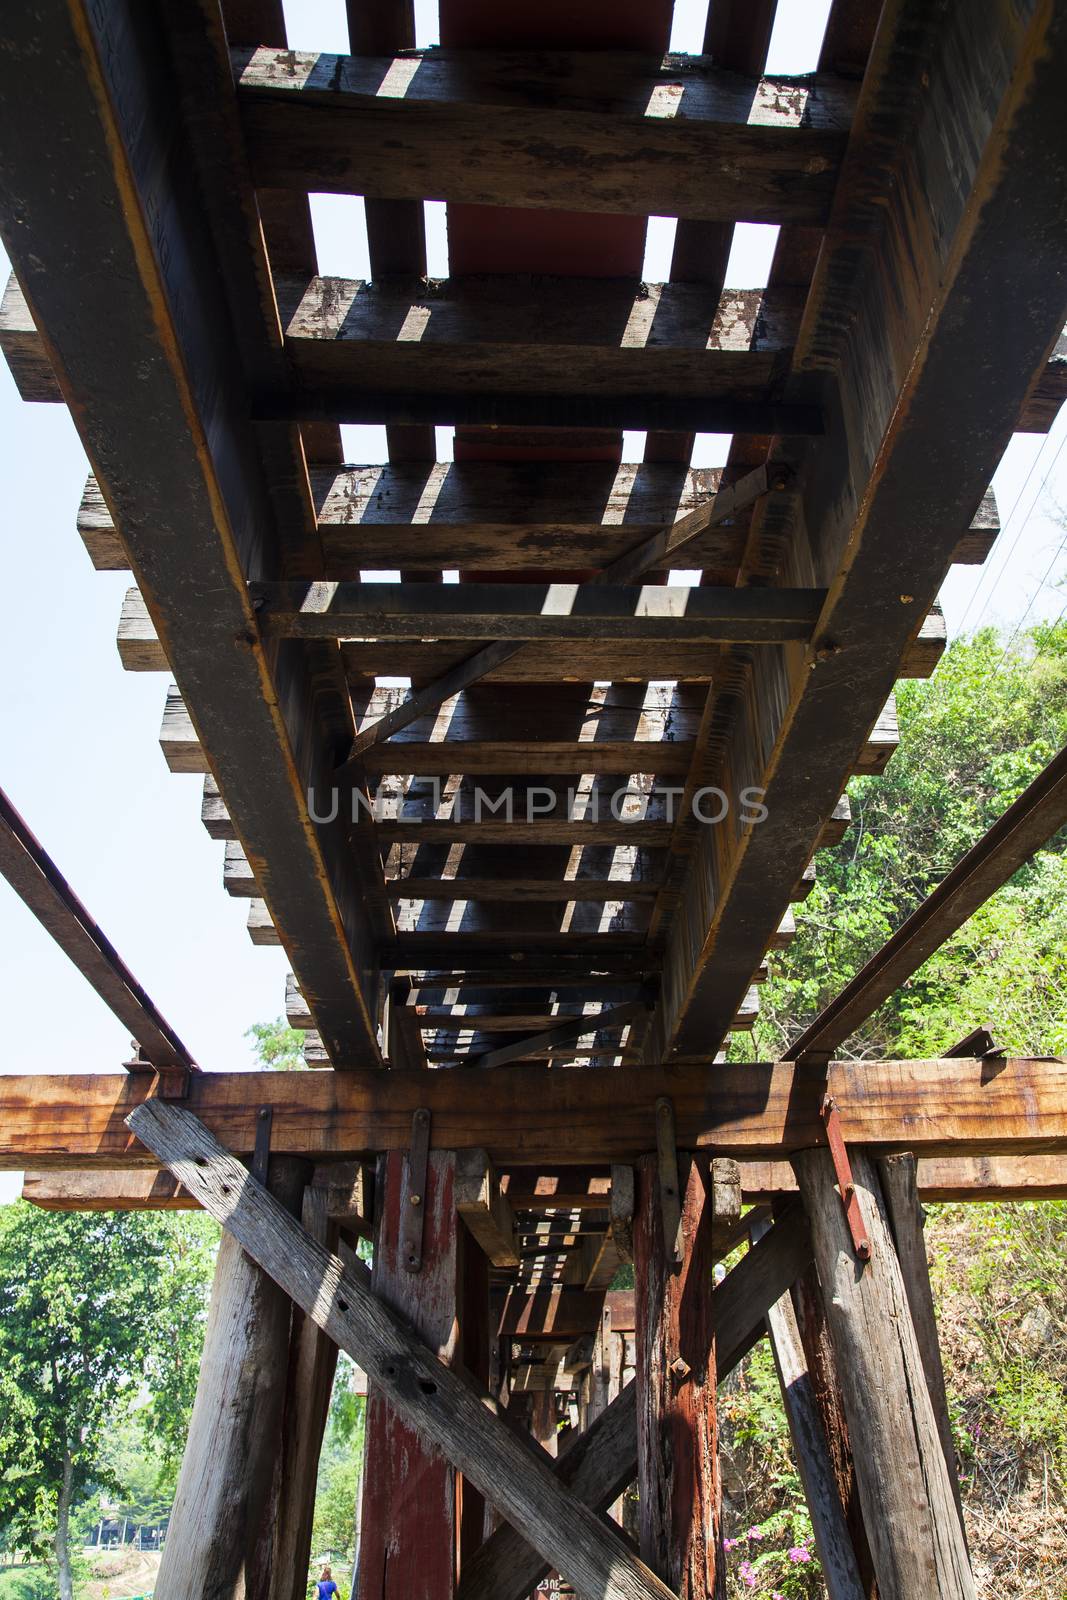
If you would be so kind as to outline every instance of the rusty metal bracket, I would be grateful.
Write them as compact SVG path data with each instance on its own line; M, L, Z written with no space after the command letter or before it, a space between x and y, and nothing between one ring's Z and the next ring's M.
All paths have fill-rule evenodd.
M658 1097L655 1105L658 1177L664 1241L667 1261L674 1266L680 1265L684 1254L681 1233L681 1201L677 1154L675 1117L672 1101L666 1097Z
M431 1124L431 1111L420 1107L413 1115L411 1139L406 1165L407 1184L400 1223L400 1252L402 1264L407 1271L415 1273L421 1270L422 1262L427 1173Z
M839 1113L834 1098L826 1095L822 1103L821 1114L850 1233L856 1255L864 1264L871 1259L871 1249L854 1184L846 1147L841 1133Z
M257 1112L254 1151L250 1169L252 1175L262 1186L267 1186L269 1171L269 1160L272 1128L273 1110L271 1106L263 1106Z

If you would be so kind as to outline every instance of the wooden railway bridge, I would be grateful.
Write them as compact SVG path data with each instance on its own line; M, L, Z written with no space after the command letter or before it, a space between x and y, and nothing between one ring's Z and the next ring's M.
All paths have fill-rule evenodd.
M0 312L0 344L25 399L68 404L93 467L77 524L95 566L132 572L117 643L128 669L170 674L160 741L175 770L204 772L203 824L224 844L226 890L249 898L249 934L291 958L287 1008L316 1072L282 1075L200 1070L11 808L0 810L1 866L134 1034L137 1051L112 1077L0 1076L0 1159L42 1206L204 1206L225 1224L203 1369L156 1600L299 1600L305 1591L315 1470L338 1345L370 1376L358 1600L524 1600L551 1569L589 1600L722 1594L715 1384L760 1337L771 1338L830 1596L912 1600L973 1595L922 1242L919 1197L1067 1194L1067 1062L1003 1060L979 1034L941 1062L835 1063L834 1048L1067 817L1067 770L1056 762L781 1063L725 1063L726 1036L752 1024L766 960L788 941L820 847L842 837L850 775L881 770L895 743L894 680L932 672L944 639L935 597L951 563L984 560L998 527L989 481L1012 431L1047 429L1067 389L1067 6L1060 0L834 0L815 73L785 80L764 75L776 0L711 0L702 55L668 55L671 0L439 0L441 48L415 49L412 0L349 0L349 56L289 51L278 0L17 0L3 17L0 224L15 270ZM324 191L365 196L371 282L319 276L307 195ZM724 282L735 222L781 226L766 286ZM640 281L648 215L679 219L668 282ZM423 200L448 204L449 277L427 280ZM345 462L343 423L385 424L386 463ZM733 435L724 469L692 466L695 435ZM636 1529L603 1515L637 1481ZM748 1239L748 1253L713 1290L713 1264ZM622 461L623 429L647 433L643 461ZM436 461L435 426L455 427L454 461ZM374 1237L373 1271L355 1258L355 1236ZM609 1287L632 1259L635 1289Z

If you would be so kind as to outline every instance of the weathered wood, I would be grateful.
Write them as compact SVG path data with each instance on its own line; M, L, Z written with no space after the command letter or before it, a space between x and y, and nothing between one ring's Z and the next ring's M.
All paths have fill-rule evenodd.
M345 708L333 660L266 649L256 630L245 579L300 569L294 553L316 526L300 442L288 427L272 430L265 454L249 416L249 384L275 385L284 377L285 361L254 194L243 171L221 14L204 7L182 25L171 13L127 2L100 8L51 2L20 15L2 56L3 98L16 124L34 132L5 150L1 185L4 238L62 379L64 391L201 734L211 750L213 769L248 850L268 865L264 890L325 1042L333 1054L368 1066L381 1060L376 1040L374 932L389 924L384 903L376 910L371 856L353 857L362 841L309 819L308 788L330 764ZM201 85L196 116L175 86L185 71ZM115 316L116 284L122 284L122 316Z
M646 1011L647 1001L637 1000L576 1017L564 1018L543 1031L497 1047L480 1055L471 1057L468 1065L482 1069L496 1068L534 1056L543 1049L569 1044L587 1035L593 1035L627 1025Z
M533 1341L570 1342L577 1336L597 1330L602 1316L607 1312L614 1331L632 1332L634 1328L634 1296L631 1290L587 1292L575 1287L549 1287L532 1291L521 1284L507 1291L501 1309L498 1332L501 1337Z
M390 1404L389 1389L380 1385L372 1368L367 1412L357 1600L449 1600L455 1585L457 1526L456 1473L450 1461L420 1433L409 1415ZM449 1366L457 1359L459 1272L454 1189L455 1156L437 1151L429 1159L420 1207L423 1217L421 1270L408 1271L404 1241L404 1222L409 1208L408 1156L395 1151L379 1159L377 1177L378 1209L371 1285L380 1302L399 1315L433 1355Z
M951 1422L923 1229L923 1220L917 1190L917 1162L911 1152L879 1158L877 1165L882 1192L918 1345L927 1387L933 1408L963 1537L966 1543L966 1529L959 1483L959 1465Z
M259 50L235 55L238 92L254 172L263 186L577 210L776 222L825 221L855 94L846 81L828 76L804 79L738 79L699 57L667 56L661 63L617 52L538 55L436 50L392 60Z
M821 1139L820 1107L826 1081L839 1106L843 1138L889 1151L905 1143L921 1157L1067 1152L1067 1059L1004 1059L992 1073L982 1061L831 1062L827 1080L791 1063L700 1063L665 1066L559 1069L518 1065L479 1074L475 1094L469 1068L377 1073L201 1073L190 1082L187 1105L239 1153L253 1151L258 1107L273 1108L272 1149L317 1160L343 1160L376 1150L408 1148L413 1112L423 1104L432 1111L435 1148L484 1148L499 1168L542 1161L554 1168L611 1161L632 1162L653 1145L654 1105L661 1092L672 1097L680 1146L747 1161L780 1159ZM122 1119L151 1093L151 1082L125 1074L0 1074L0 1170L154 1167L152 1155L129 1136Z
M443 1451L529 1539L545 1560L581 1587L612 1600L669 1600L669 1591L631 1555L626 1546L558 1483L549 1465L492 1413L489 1394L445 1366L371 1288L364 1275L348 1268L310 1239L189 1112L157 1099L131 1114L135 1131L152 1141L155 1152L311 1317L366 1370L371 1381L417 1429L426 1444Z
M856 1560L862 1593L869 1600L877 1593L874 1566L856 1479L855 1467L834 1350L816 1269L813 1260L793 1283L790 1293L809 1376L813 1399L819 1414L829 1466Z
M646 1043L648 1059L706 1049L724 1035L790 887L810 857L812 845L896 676L900 657L943 582L959 533L971 520L1031 387L1062 329L1067 272L1054 219L1067 207L1067 150L1060 104L1067 61L1067 24L1052 7L1023 12L981 10L956 0L935 11L920 0L896 0L882 15L878 43L865 76L830 230L820 255L793 366L795 376L821 374L833 394L824 438L809 447L783 441L772 457L804 468L797 503L754 512L749 547L783 582L803 571L831 592L814 652L759 652L741 693L734 683L715 707L722 769L765 787L769 818L760 826L696 840L685 870L685 894L670 926L663 998ZM963 105L957 94L962 81L973 86Z
M639 1533L642 1558L684 1600L702 1600L725 1595L725 1569L721 1541L721 1484L718 1461L715 1336L711 1294L713 1197L709 1160L683 1156L669 1176L682 1185L677 1244L664 1234L663 1161L648 1155L637 1164L638 1186L634 1234L637 1341Z
M377 637L417 642L428 637L469 640L494 639L572 641L600 638L606 631L621 642L671 641L708 645L724 642L777 642L810 638L825 597L824 591L800 589L687 588L619 583L606 585L468 582L461 585L323 582L250 584L250 594L266 636L309 638Z
M710 1170L711 1186L711 1206L712 1252L715 1260L720 1260L729 1253L728 1246L731 1238L740 1221L742 1201L741 1170L738 1162L725 1158L712 1159Z
M496 1267L518 1267L520 1259L515 1244L515 1219L509 1199L501 1190L499 1178L485 1150L468 1150L457 1154L454 1179L456 1210L487 1257Z
M859 1264L853 1251L828 1149L804 1151L793 1159L809 1220L824 1304L836 1355L861 1502L882 1600L928 1600L930 1594L974 1600L975 1587L901 1274L872 1158L861 1149L849 1149L853 1176L872 1252L868 1265Z
M717 1380L725 1379L752 1346L762 1330L764 1316L808 1258L804 1227L796 1225L800 1212L781 1232L777 1223L768 1241L749 1253L710 1295ZM556 1474L594 1509L605 1510L636 1477L638 1464L636 1382L630 1382L600 1410L557 1463ZM549 1569L514 1529L505 1525L494 1532L464 1576L456 1600L523 1600ZM613 1357L604 1350L604 1329L617 1346L619 1333L634 1328L632 1301L628 1320L621 1308L621 1295L609 1295L589 1332L597 1334L599 1357L608 1359L607 1389L618 1375L618 1350Z
M133 1034L131 1056L138 1046L146 1066L198 1071L187 1048L163 1017L8 798L0 790L0 873L112 1012Z
M354 580L362 570L452 566L486 572L514 569L566 573L601 568L623 554L633 544L714 501L722 472L655 463L554 463L550 474L540 464L448 461L309 468L323 558L323 579ZM698 568L725 581L741 560L748 517L742 512L727 525L711 525L689 543L665 550L663 568ZM95 477L89 476L78 512L78 530L96 570L128 570L129 562ZM1000 528L994 493L989 489L971 525L954 548L953 561L978 565L987 558Z
M0 348L22 400L29 402L62 402L63 394L18 280L12 272L8 279L0 306Z
M319 1457L329 1410L338 1353L336 1344L303 1311L293 1308L288 1369L279 1448L276 1454L268 1523L257 1549L253 1573L246 1585L246 1594L263 1594L269 1600L305 1600L311 1547ZM301 1222L308 1235L329 1250L336 1247L338 1229L330 1217L328 1189L310 1185L303 1192Z
M187 1600L190 1595L228 1596L242 1591L262 1560L262 1546L270 1541L273 1472L281 1441L289 1362L291 1301L268 1273L247 1255L232 1233L225 1233L219 1250L195 1400L155 1591L161 1600ZM272 1208L292 1223L291 1212L299 1209L307 1171L302 1162L282 1159L271 1163ZM244 1168L234 1161L235 1181L250 1180Z
M866 1600L840 1498L790 1296L788 1292L767 1311L768 1336L781 1389L793 1450L803 1487L828 1600ZM757 1239L771 1224L765 1223L752 1234Z

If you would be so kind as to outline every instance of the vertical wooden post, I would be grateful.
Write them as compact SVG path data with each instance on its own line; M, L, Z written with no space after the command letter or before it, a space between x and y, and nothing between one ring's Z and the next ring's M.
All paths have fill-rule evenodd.
M822 1296L836 1357L865 1522L873 1553L880 1600L975 1600L974 1584L906 1295L873 1161L861 1150L850 1151L853 1178L873 1254L865 1266L854 1253L828 1149L804 1151L793 1160L810 1223Z
M279 1443L289 1363L291 1303L287 1295L243 1252L231 1234L224 1232L219 1251L195 1403L155 1590L156 1600L230 1600L245 1593L264 1534ZM301 1161L283 1157L270 1162L270 1191L296 1215L309 1169Z
M816 1270L813 1265L807 1268L792 1287L791 1296L814 1403L819 1413L830 1466L855 1556L862 1594L868 1600L875 1594L874 1565L864 1523L842 1394Z
M807 1501L828 1600L864 1600L865 1595L846 1521L790 1294L786 1294L770 1308L766 1318L769 1339L782 1394L795 1457ZM770 1226L766 1221L753 1230L753 1240L759 1238Z
M457 1269L459 1285L459 1338L456 1356L466 1370L488 1387L490 1382L491 1340L489 1321L489 1259L467 1229L459 1228L457 1236ZM486 1503L484 1497L461 1475L457 1475L457 1513L459 1548L459 1572L484 1540L486 1533Z
M269 1512L254 1565L254 1581L245 1586L249 1600L306 1600L318 1464L327 1419L337 1361L337 1345L295 1306L290 1343L287 1388ZM327 1219L327 1190L309 1185L303 1192L302 1225L319 1242L333 1249L338 1231Z
M368 1399L357 1600L451 1600L456 1582L456 1474L451 1465L396 1414L373 1385ZM406 1154L392 1151L379 1159L376 1189L377 1221L373 1277L375 1291L405 1318L424 1340L447 1362L455 1359L458 1333L457 1300L457 1244L453 1154L437 1151L428 1157L425 1190L419 1201L424 1212L421 1270L409 1272L401 1245L404 1210L410 1205Z
M669 1195L671 1222L665 1226L657 1159L649 1155L639 1163L634 1238L638 1412L639 1531L642 1559L684 1600L705 1600L725 1594L725 1572L720 1545L721 1491L718 1462L715 1347L711 1321L713 1274L713 1204L709 1161L702 1158L678 1157L678 1199L681 1215L675 1241L681 1259L676 1266L665 1234L673 1234L674 1196Z
M912 1152L879 1159L878 1167L882 1188L930 1396L932 1402L962 1531L966 1535L958 1476L958 1462L952 1430L923 1230L923 1217L917 1191L917 1164Z

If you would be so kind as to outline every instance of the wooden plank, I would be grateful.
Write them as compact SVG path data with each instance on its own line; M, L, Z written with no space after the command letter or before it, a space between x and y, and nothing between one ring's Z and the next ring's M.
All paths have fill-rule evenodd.
M124 1L105 10L50 2L21 17L4 53L1 90L11 115L27 134L2 160L2 229L36 322L47 330L48 348L174 669L249 857L265 863L264 893L333 1057L362 1065L377 1061L372 874L361 877L347 833L311 823L307 788L333 761L323 710L341 704L332 675L298 653L267 651L259 639L244 580L280 570L279 546L314 537L314 516L300 455L286 484L269 477L249 415L248 384L274 385L284 366L280 330L269 331L270 284L253 197L227 126L233 107L221 19L199 12L196 26L168 31L173 18ZM185 97L173 93L176 54L202 86L196 115L185 117ZM289 429L274 433L267 457L293 459ZM123 284L123 315L115 317L115 284ZM383 896L379 928L389 925Z
M637 1000L578 1017L562 1019L546 1030L498 1047L470 1059L469 1066L481 1068L495 1068L533 1056L542 1049L568 1044L588 1035L592 1036L629 1024L647 1009L647 1000Z
M154 1590L161 1600L186 1600L191 1594L230 1593L255 1579L263 1545L271 1543L272 1479L281 1442L290 1344L291 1301L268 1273L245 1252L232 1234L224 1234L218 1255L194 1405L169 1522L173 1535L166 1541ZM299 1210L306 1172L303 1162L273 1160L270 1205L297 1227L291 1213Z
M617 52L530 54L433 50L391 60L263 50L235 55L238 95L254 173L261 185L485 204L644 215L657 209L667 215L772 222L825 222L855 93L839 79L744 80L718 70L702 57L666 56L662 64Z
M655 1100L667 1093L674 1105L679 1146L743 1160L779 1159L821 1138L820 1105L826 1088L838 1102L844 1140L889 1149L906 1144L922 1159L931 1156L1053 1154L1067 1150L1067 1059L998 1061L995 1072L981 1061L834 1062L825 1078L793 1063L721 1063L709 1074L708 1062L567 1070L518 1065L480 1074L475 1096L468 1067L430 1072L392 1070L380 1082L375 1073L201 1073L190 1082L187 1105L234 1149L252 1152L258 1107L273 1108L272 1149L318 1160L351 1159L370 1151L408 1147L413 1112L424 1105L432 1111L435 1147L485 1149L500 1169L544 1161L551 1167L633 1161L652 1146ZM153 1161L125 1132L122 1118L152 1092L141 1074L1 1074L0 1079L0 1170L153 1166Z
M483 572L514 569L563 573L601 567L623 554L635 538L644 538L714 501L722 472L649 462L640 464L554 463L551 474L532 464L459 461L310 468L310 479L324 561L324 580L355 580L361 571L414 566L470 568ZM663 568L699 568L723 581L740 564L749 517L741 514L728 525L710 526L688 545L664 552ZM128 570L129 559L95 478L89 475L78 514L78 530L96 570ZM1001 529L991 488L952 553L954 563L982 564Z
M633 1332L635 1325L634 1296L631 1290L586 1293L584 1289L573 1287L552 1287L531 1291L520 1285L508 1290L502 1303L498 1332L499 1337L534 1342L570 1342L580 1335L596 1331L605 1312L609 1313L612 1329L616 1332Z
M470 640L595 640L607 632L620 642L758 643L809 639L825 598L824 591L779 589L551 584L469 582L459 585L412 583L318 583L254 583L249 590L263 630L268 636L310 638L385 638L417 642L429 636Z
M897 0L883 15L879 41L864 83L826 247L822 251L792 368L795 376L821 374L839 396L823 439L809 446L784 439L773 457L804 469L791 515L777 505L754 512L750 546L774 557L780 582L795 581L800 571L831 589L815 651L758 652L743 694L732 690L721 740L723 768L767 789L768 821L731 837L698 838L688 862L684 897L671 921L661 1010L647 1036L648 1058L705 1051L728 1027L789 888L796 880L896 676L903 649L937 596L959 535L974 515L1036 373L1043 370L1062 327L1067 272L1051 221L1067 207L1067 142L1059 109L1067 52L1064 21L1050 12L981 14L957 0L935 13L918 0ZM977 84L960 119L954 85ZM1020 253L1026 260L1025 285L1011 264ZM796 542L800 516L812 540ZM758 728L748 708L762 706Z
M1028 392L1017 425L1017 431L1035 433L1047 433L1051 428L1067 396L1067 329L1057 341L1049 361Z
M662 1190L665 1175L662 1161L648 1155L639 1162L634 1238L638 1408L637 1412L639 1525L641 1557L684 1600L700 1600L726 1593L721 1540L721 1484L718 1457L714 1304L719 1291L707 1292L712 1278L713 1189L708 1158L683 1157L669 1176L682 1190L675 1198L674 1216L680 1215L676 1240L665 1238Z
M642 426L641 417L685 415L705 423L764 433L780 426L798 434L821 432L821 412L806 399L781 400L780 374L797 331L802 303L792 291L733 290L719 302L700 286L644 284L631 279L516 279L512 275L438 281L417 297L403 280L374 285L358 280L319 277L278 280L278 295L293 386L289 393L265 392L253 402L260 418L325 417L338 421L437 422L465 423Z
M8 279L0 306L0 347L21 399L28 402L62 402L63 395L20 285L13 272Z
M669 1592L631 1555L626 1545L558 1483L546 1461L528 1448L491 1410L496 1405L472 1378L452 1373L369 1286L365 1273L348 1268L308 1237L190 1113L158 1100L133 1112L137 1132L151 1139L160 1158L315 1321L367 1371L370 1381L418 1431L426 1445L443 1452L532 1543L544 1559L579 1586L613 1600L669 1600Z
M576 776L587 773L604 773L622 776L648 772L676 776L687 771L694 750L691 741L668 738L625 741L590 739L581 741L471 740L454 738L431 742L413 739L395 740L374 747L361 758L368 773L378 777L389 774L445 777L457 772L478 775L503 774L511 776Z
M457 1154L455 1174L455 1202L458 1213L490 1262L496 1267L519 1267L520 1260L515 1241L515 1218L509 1199L501 1190L499 1178L485 1150L468 1150Z
M1067 1163L1061 1155L1019 1154L924 1157L918 1162L918 1193L924 1202L982 1202L990 1200L1035 1200L1067 1198ZM754 1163L745 1161L741 1166L742 1192L746 1205L796 1193L795 1178L788 1162Z
M810 1221L822 1295L837 1360L864 1519L873 1554L879 1593L907 1600L926 1600L931 1594L973 1600L976 1591L906 1295L872 1159L864 1150L850 1149L851 1167L872 1253L868 1266L860 1268L853 1251L828 1149L812 1149L797 1156L794 1164Z
M387 893L394 899L469 901L481 903L504 901L535 903L603 902L655 898L659 886L656 879L603 879L581 878L566 880L517 879L505 878L481 879L459 877L452 879L428 878L403 878L387 880Z

